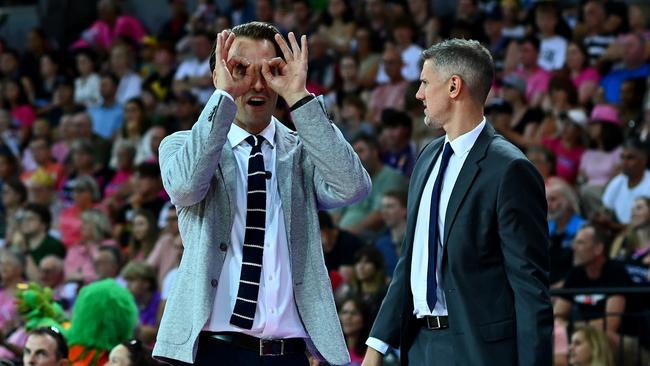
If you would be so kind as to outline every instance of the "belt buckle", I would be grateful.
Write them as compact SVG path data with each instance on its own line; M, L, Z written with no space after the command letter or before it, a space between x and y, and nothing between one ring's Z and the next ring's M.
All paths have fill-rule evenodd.
M428 316L430 317L426 317L427 321L427 325L428 329L434 330L439 329L441 328L440 319L440 317L438 316ZM432 318L435 319L436 323L437 324L432 324Z
M259 357L260 356L283 356L285 353L285 339L271 340L260 339ZM272 342L279 342L280 344L280 351L279 353L275 352L274 347L273 348L274 343ZM265 349L265 345L271 345L271 351L266 353Z

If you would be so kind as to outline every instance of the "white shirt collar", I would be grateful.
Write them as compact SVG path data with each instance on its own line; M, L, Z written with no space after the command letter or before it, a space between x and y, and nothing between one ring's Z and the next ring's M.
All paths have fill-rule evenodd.
M231 127L227 136L232 148L234 148L245 140L251 134L237 125L233 123ZM275 120L273 117L270 124L258 134L263 136L273 149L275 145L274 139L276 128L275 124Z
M487 118L483 117L482 121L473 129L461 135L452 141L449 141L448 135L445 136L445 144L449 142L453 150L455 155L459 157L464 155L469 152L472 147L478 138L486 123L486 119Z

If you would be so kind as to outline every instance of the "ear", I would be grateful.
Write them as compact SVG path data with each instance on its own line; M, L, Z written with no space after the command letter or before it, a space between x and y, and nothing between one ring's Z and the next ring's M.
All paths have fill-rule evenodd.
M457 75L452 75L448 83L448 87L449 97L453 99L457 99L461 92L461 91L464 87L464 84L462 79Z

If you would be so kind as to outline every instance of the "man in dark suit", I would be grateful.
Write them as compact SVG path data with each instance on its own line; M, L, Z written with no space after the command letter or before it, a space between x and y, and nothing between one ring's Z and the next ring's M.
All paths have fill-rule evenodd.
M551 365L552 310L548 292L548 236L544 183L535 168L516 147L497 134L485 119L483 106L493 81L494 67L490 53L476 41L454 39L439 43L423 52L424 65L421 74L421 84L416 96L425 106L425 123L429 126L443 128L447 134L424 147L415 165L409 189L407 230L400 259L390 286L367 342L369 346L363 365L379 365L388 346L401 347L402 365Z

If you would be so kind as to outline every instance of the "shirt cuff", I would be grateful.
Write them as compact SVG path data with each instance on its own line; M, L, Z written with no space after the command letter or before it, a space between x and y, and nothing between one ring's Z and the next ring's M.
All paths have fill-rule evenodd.
M379 352L383 355L387 352L390 346L386 343L378 339L373 337L369 337L366 342L366 345L374 349Z
M232 101L235 102L233 97L227 92L221 89L216 89L214 93L216 94L220 94L227 97Z
M292 112L302 106L306 104L315 98L316 97L312 94L311 94L304 97L290 107L290 112Z

